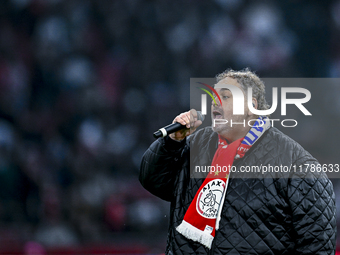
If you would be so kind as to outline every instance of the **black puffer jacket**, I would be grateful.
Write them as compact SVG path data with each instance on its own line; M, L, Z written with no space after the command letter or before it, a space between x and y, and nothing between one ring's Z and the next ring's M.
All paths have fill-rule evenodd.
M140 180L143 186L153 194L171 203L170 221L166 254L306 254L334 254L336 235L335 198L331 181L322 173L307 171L304 164L315 165L319 163L297 143L275 128L270 128L250 150L246 153L245 157L234 162L238 171L231 173L221 218L220 225L213 242L211 250L196 242L187 239L176 231L176 227L181 223L187 210L197 191L203 182L204 178L190 178L190 156L189 143L191 148L191 172L194 166L210 165L217 147L218 135L209 128L205 128L193 134L190 138L179 143L168 138L161 138L154 142L146 152L143 157L141 165ZM296 172L292 167L287 179L279 173L263 175L258 173L254 178L249 178L249 173L240 173L241 166L261 166L296 166Z

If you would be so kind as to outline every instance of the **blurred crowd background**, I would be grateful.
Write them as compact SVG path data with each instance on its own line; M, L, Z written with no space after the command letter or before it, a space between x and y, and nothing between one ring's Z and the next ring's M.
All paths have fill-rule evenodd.
M47 254L65 248L92 250L108 247L106 251L161 253L165 250L169 205L145 191L138 182L140 158L153 140L152 133L172 121L175 116L189 108L189 83L191 77L212 77L228 68L241 69L248 67L262 77L340 77L340 1L293 0L281 1L219 0L150 1L134 0L0 0L0 254L19 252L27 254ZM337 127L340 120L340 85L329 88L319 87L312 96L311 112L323 110L323 119L311 118L299 129L289 130L289 134L323 163L339 163ZM340 207L340 182L334 178L335 188Z

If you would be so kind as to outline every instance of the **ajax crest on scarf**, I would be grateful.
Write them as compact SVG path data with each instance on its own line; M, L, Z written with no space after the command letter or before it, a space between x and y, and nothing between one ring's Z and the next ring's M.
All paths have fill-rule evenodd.
M217 217L218 209L220 205L224 189L225 189L225 184L223 181L216 179L218 180L212 180L205 185L201 190L198 196L198 197L196 205L197 212L202 216L209 219L212 219Z

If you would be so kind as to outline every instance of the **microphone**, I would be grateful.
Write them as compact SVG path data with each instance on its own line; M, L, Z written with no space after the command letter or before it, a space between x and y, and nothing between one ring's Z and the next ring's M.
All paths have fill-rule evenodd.
M186 126L181 124L177 122L164 127L153 133L154 138L164 137L168 135L169 134L176 132L182 129L186 128ZM197 111L197 120L201 120L203 123L203 121L205 117L200 111Z

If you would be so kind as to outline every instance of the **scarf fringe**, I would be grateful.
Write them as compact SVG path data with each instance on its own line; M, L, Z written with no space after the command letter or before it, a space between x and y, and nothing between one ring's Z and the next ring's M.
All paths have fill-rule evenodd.
M199 242L204 245L209 249L211 249L212 242L214 238L214 237L207 233L198 229L189 223L183 220L181 224L176 228L177 231L187 238L191 240Z

